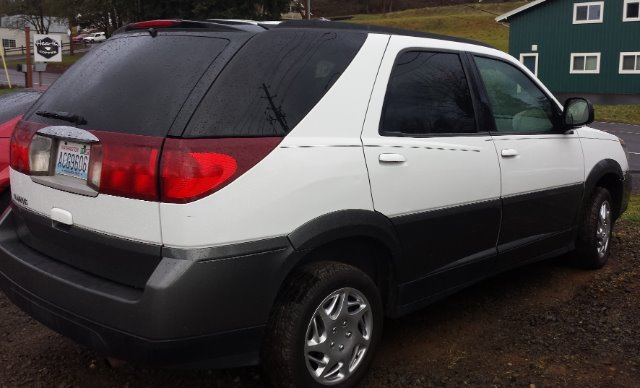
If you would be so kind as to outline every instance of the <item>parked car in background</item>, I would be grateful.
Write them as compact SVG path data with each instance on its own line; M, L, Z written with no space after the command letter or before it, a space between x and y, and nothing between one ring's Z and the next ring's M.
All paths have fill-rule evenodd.
M82 40L86 43L97 43L102 42L106 40L106 36L104 32L98 32L94 33L91 33Z
M127 25L69 69L24 116L13 132L11 162L12 206L0 223L0 286L14 303L49 327L107 355L143 363L178 366L225 367L264 363L266 376L278 387L354 387L365 374L380 342L384 318L402 316L494 274L573 251L580 266L595 269L607 263L613 225L628 205L631 178L625 151L618 137L587 127L594 119L590 102L576 97L560 104L546 87L515 58L478 42L431 34L335 22L289 22L278 25L160 20Z
M42 92L34 90L25 90L5 95L0 97L0 213L2 213L10 201L9 184L9 174L10 138L15 126L22 116L33 103L38 99Z
M72 37L72 42L75 43L83 43L85 38L89 37L90 34L80 34Z

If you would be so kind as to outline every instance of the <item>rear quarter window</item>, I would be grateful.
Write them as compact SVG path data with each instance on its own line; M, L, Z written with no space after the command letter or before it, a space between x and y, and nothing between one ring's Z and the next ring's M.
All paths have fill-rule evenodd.
M364 44L367 33L281 29L256 35L227 65L200 104L184 133L184 137L248 137L283 136L290 132L303 119L340 77Z
M154 38L147 33L111 39L94 48L82 61L68 70L45 94L37 107L36 111L67 112L81 116L87 121L85 128L114 132L154 136L166 136L180 109L198 81L213 62L225 49L230 42L226 39L211 37L168 34L160 34ZM32 121L60 125L67 123L41 117L35 114L35 109L28 119Z

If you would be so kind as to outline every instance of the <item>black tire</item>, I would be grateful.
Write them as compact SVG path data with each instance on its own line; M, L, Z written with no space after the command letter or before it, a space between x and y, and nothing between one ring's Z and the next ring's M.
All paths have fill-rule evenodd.
M311 264L302 268L291 277L285 290L282 292L271 316L262 350L262 360L265 373L272 385L280 388L315 387L324 387L328 386L312 377L313 363L308 364L306 347L313 336L307 339L308 330L312 330L311 319L321 319L316 313L320 310L321 304L331 296L344 290L358 291L370 307L371 314L367 320L371 323L370 338L366 351L353 371L343 380L329 386L339 388L354 387L365 375L371 363L381 336L383 321L383 311L381 297L375 284L365 273L351 266L340 263L326 261ZM323 342L327 346L331 346L330 354L336 354L336 348L341 345L336 342L351 336L351 328L360 326L351 322L347 326L336 329L327 327L327 336ZM341 354L356 354L358 349L351 347L348 342L340 350L346 352ZM340 318L339 322L347 322ZM331 366L325 368L331 371Z
M611 244L611 237L614 221L613 206L612 197L607 189L600 187L596 187L592 194L590 199L583 211L581 225L579 225L578 235L576 243L576 250L574 259L577 265L586 269L600 269L607 263ZM607 206L608 210L608 225L603 225L601 213L603 206ZM606 236L606 243L603 242ZM604 226L602 230L599 229Z
M8 187L4 192L0 194L0 215L2 215L7 207L9 206L10 202L10 190Z

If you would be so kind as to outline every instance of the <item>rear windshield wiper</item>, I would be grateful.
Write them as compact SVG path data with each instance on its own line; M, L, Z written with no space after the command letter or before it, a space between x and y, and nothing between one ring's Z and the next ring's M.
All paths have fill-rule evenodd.
M47 118L51 118L55 119L69 122L78 125L84 125L88 122L81 116L77 115L67 112L60 112L40 111L36 111L36 115Z

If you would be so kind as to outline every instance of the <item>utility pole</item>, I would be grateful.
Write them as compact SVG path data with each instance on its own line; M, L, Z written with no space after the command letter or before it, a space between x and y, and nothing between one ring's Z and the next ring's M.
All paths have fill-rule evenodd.
M26 65L27 67L25 77L25 88L29 88L33 87L33 82L31 48L30 27L26 25L25 30L26 44L25 42L26 50Z
M74 52L73 35L73 29L72 18L69 18L68 21L69 36L69 40L70 56L74 56Z
M311 20L311 0L307 0L306 10L307 12L307 19L310 20Z

